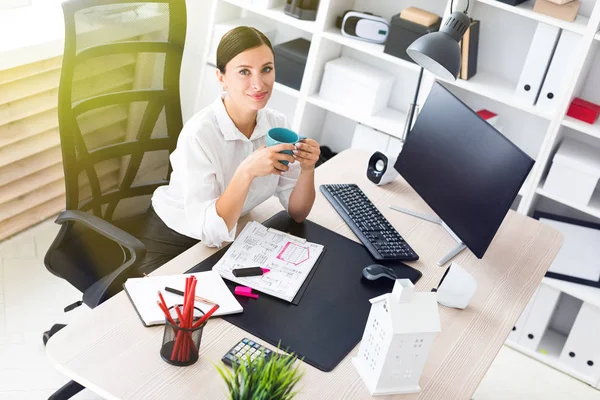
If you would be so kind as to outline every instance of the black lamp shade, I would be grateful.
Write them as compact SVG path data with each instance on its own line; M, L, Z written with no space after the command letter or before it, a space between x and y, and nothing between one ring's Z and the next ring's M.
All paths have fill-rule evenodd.
M433 32L420 37L411 44L406 51L409 56L418 64L435 75L447 81L455 81L460 71L461 63L461 51L458 43L470 25L470 18L465 14L461 12L454 12L447 18L439 32Z

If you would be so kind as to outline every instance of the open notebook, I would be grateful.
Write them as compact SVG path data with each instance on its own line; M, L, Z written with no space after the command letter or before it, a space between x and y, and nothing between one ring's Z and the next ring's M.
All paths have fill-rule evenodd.
M217 316L243 312L242 307L228 288L217 271L207 271L191 274L171 275L150 277L130 278L124 284L124 289L145 326L164 324L165 316L157 304L159 290L163 295L168 307L183 303L183 297L166 291L165 286L183 291L186 278L191 275L196 276L197 281L195 294L219 304L219 308L212 316ZM196 301L194 305L206 313L211 309L211 305Z

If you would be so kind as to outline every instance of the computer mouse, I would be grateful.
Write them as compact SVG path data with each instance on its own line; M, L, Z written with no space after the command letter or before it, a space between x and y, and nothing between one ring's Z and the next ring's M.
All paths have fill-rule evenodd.
M378 264L373 264L363 268L362 273L365 278L369 280L375 280L384 277L392 280L396 280L397 276L395 272L392 268L388 267Z

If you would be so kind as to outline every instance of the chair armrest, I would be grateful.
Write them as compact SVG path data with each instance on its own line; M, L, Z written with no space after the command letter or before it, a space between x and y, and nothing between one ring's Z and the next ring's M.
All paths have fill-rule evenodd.
M79 211L71 210L67 210L60 213L55 222L61 225L66 222L76 222L81 223L107 238L128 249L134 262L143 259L146 253L145 245L141 241L125 231L106 221L94 215Z
M83 302L91 308L95 308L95 307L122 290L122 284L136 271L131 267L135 266L135 259L130 259L130 260L122 264L119 268L97 281L87 289L83 294Z
M60 213L55 222L58 224L64 224L68 222L75 222L80 223L127 249L131 257L126 257L121 265L115 270L97 281L84 292L83 297L83 302L90 307L93 308L121 290L122 281L127 278L136 264L143 260L146 254L146 247L141 241L125 231L100 218L85 212L71 210L67 210Z

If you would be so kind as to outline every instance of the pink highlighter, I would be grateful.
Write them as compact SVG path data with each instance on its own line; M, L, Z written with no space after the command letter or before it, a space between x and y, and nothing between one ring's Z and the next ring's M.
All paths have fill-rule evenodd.
M256 294L252 293L252 288L243 286L236 286L234 290L234 294L236 295L248 297L252 298L256 298L255 299L259 297L258 294Z

